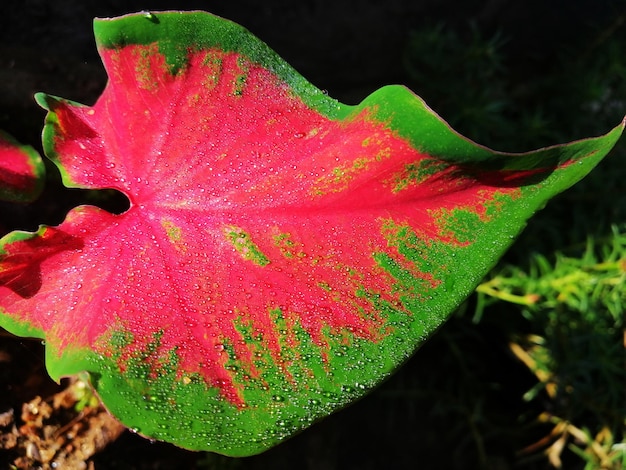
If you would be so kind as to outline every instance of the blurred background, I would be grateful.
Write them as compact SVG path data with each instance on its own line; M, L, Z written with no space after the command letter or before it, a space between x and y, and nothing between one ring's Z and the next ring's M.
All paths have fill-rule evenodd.
M626 464L624 436L626 401L624 314L626 303L626 150L623 142L588 178L550 203L530 224L500 264L442 329L386 383L368 397L321 422L278 447L256 457L231 459L211 454L192 453L126 433L90 460L95 469L375 469L379 468L470 469L623 469ZM310 81L344 103L355 104L380 86L397 82L408 86L463 135L498 150L521 151L605 133L619 123L626 112L626 3L622 0L427 0L345 1L318 0L216 1L86 1L4 0L0 25L0 128L38 149L45 112L33 103L33 93L42 91L92 105L107 82L92 39L92 19L144 10L203 9L240 23L263 40ZM28 207L2 206L2 230L33 229L40 223L59 224L69 208L81 203L94 203L118 212L123 202L113 195L62 188L56 170L49 166L48 189L38 202ZM40 346L0 335L0 347L28 348L29 366L14 372L0 360L0 394L9 389L41 394L55 387L45 382ZM34 373L42 377L33 387L17 386L15 382L31 380ZM33 396L11 394L16 407Z

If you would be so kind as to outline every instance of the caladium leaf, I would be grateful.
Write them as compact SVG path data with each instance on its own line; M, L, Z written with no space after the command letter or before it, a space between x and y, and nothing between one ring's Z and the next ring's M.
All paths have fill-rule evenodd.
M94 107L42 94L36 98L49 111L44 132L45 153L57 164L67 187L116 188L130 198L130 208L118 216L88 205L74 208L59 227L42 227L35 235L17 231L2 240L0 322L13 333L46 338L47 369L54 379L86 370L106 407L126 425L147 436L191 449L205 449L239 457L261 452L335 410L364 395L407 359L472 291L536 210L589 172L619 139L623 125L602 137L517 155L495 152L475 144L454 132L413 93L401 86L383 87L354 107L341 104L319 91L242 27L203 12L140 13L95 22L96 41L110 81Z
M42 190L45 170L40 155L30 146L21 144L7 133L0 131L0 200L16 202L28 202L37 198Z

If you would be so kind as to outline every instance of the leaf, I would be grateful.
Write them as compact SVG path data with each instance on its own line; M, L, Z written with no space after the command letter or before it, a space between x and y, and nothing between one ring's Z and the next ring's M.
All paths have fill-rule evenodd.
M36 234L14 233L4 238L0 270L7 273L0 288L1 324L16 334L46 338L47 369L54 379L86 370L104 405L126 425L144 435L186 447L242 456L261 452L367 393L404 362L470 293L520 232L529 217L554 195L575 183L592 169L619 139L623 124L605 136L518 155L500 153L481 147L455 133L415 95L400 85L381 88L356 106L342 105L315 88L250 33L233 23L202 12L141 13L94 23L97 45L109 77L108 86L92 108L41 93L36 100L49 111L43 137L46 154L57 164L67 187L116 188L130 199L130 210L117 216L88 205L74 208L59 227L42 227Z
M15 202L28 202L37 198L43 189L44 173L44 167L40 155L30 146L22 145L5 132L0 131L0 200Z

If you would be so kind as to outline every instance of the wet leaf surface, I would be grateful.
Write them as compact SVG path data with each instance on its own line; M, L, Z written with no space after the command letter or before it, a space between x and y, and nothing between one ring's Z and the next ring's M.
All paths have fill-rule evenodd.
M108 409L134 432L191 449L205 449L236 456L259 453L369 392L409 357L473 289L544 201L578 181L609 151L621 134L621 125L603 137L518 155L493 152L458 135L409 90L395 86L382 88L356 106L345 106L316 89L252 35L233 23L202 13L153 13L95 21L96 39L110 81L94 107L40 93L37 101L48 110L43 145L69 187L119 190L130 200L129 210L116 215L89 205L74 208L59 227L43 227L36 233L15 232L4 237L0 267L0 322L13 333L45 338L47 367L53 379L85 371Z

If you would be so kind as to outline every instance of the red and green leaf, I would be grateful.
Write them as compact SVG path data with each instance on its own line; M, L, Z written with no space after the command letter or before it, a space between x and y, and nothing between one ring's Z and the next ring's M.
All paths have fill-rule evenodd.
M15 333L46 339L48 369L53 379L86 370L103 402L123 423L145 435L192 449L204 449L237 456L259 453L368 392L404 362L472 291L537 209L588 173L617 142L623 125L604 136L518 155L493 152L458 135L409 90L399 86L382 87L357 106L342 105L315 88L242 27L208 14L171 12L133 15L95 22L96 41L110 80L100 99L91 107L42 94L36 98L49 112L43 136L46 153L58 166L67 187L115 188L128 196L131 208L118 216L90 206L75 207L59 227L43 227L36 234L12 233L3 240L0 268L0 322Z
M42 190L44 177L44 167L40 156L32 147L21 144L4 132L0 131L0 200L16 202L28 202L37 198Z

